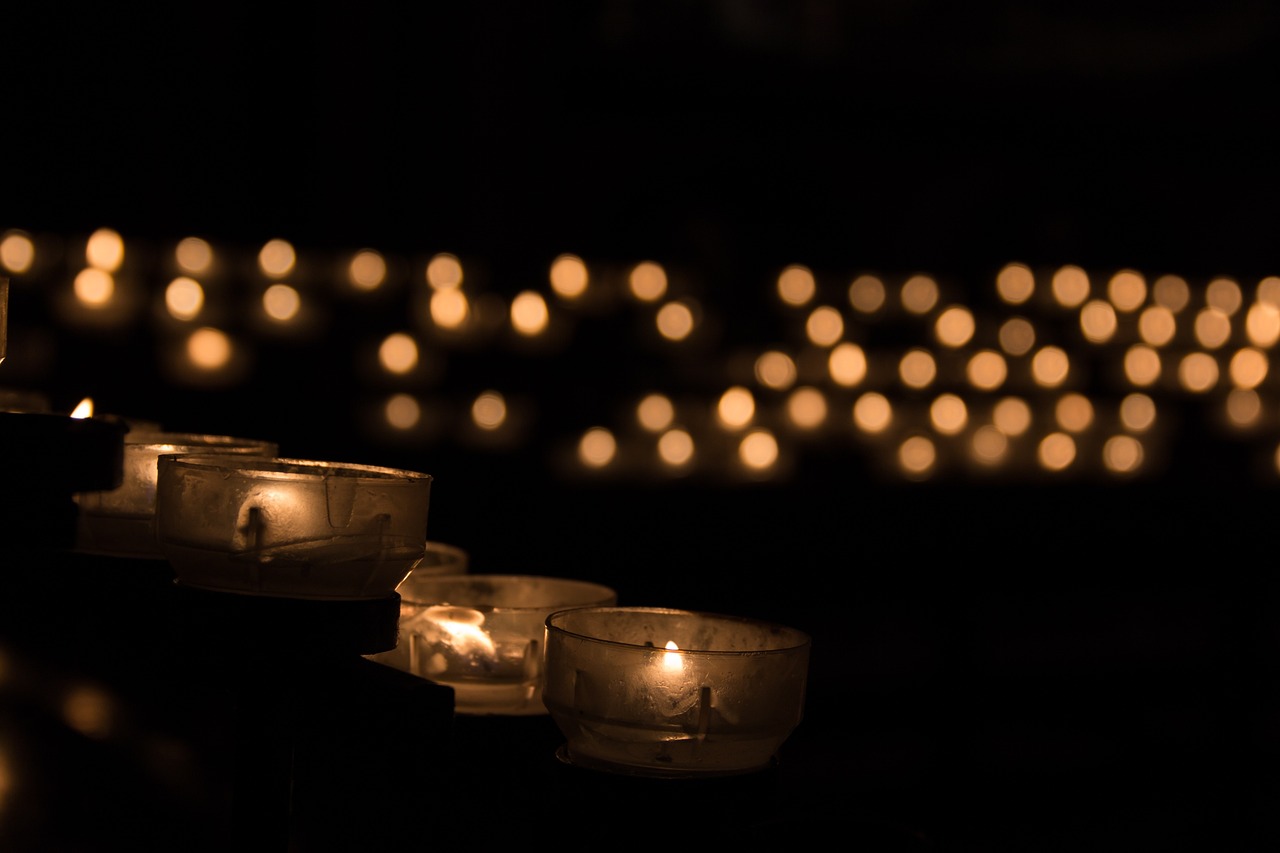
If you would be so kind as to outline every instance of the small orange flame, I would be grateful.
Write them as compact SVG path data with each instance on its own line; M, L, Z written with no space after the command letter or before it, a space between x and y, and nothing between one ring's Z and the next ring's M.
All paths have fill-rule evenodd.
M86 397L80 401L70 414L71 418L81 419L93 417L93 403L92 398Z

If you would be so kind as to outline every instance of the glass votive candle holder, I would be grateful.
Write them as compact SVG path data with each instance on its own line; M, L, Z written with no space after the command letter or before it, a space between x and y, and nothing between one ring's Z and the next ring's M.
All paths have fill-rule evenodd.
M161 551L171 563L179 583L205 589L302 598L369 599L390 595L424 557L431 482L431 475L400 469L325 461L190 454L159 457L156 505L156 537Z
M476 715L544 715L548 712L541 698L545 664L545 620L551 612L579 606L616 604L615 590L589 581L542 576L485 574L416 576L416 571L400 586L401 608L398 646L371 658L454 689L456 713Z
M131 429L124 437L122 479L119 487L108 491L81 492L75 495L78 511L76 539L78 551L140 557L162 557L155 536L155 514L159 456L168 454L241 455L272 458L278 451L277 444L270 441L215 435L159 432Z
M779 749L803 718L811 640L807 633L788 627L732 616L671 609L611 606L555 611L546 620L546 672L543 701L566 740L558 754L565 764L637 776L678 778L738 775L771 767Z

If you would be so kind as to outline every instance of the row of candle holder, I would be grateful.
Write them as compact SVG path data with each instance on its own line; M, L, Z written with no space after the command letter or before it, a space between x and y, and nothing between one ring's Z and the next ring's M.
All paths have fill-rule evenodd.
M365 656L453 689L456 713L488 715L549 714L566 739L558 757L569 764L633 775L671 777L732 775L765 769L802 718L811 638L799 630L738 617L665 608L620 606L614 589L589 581L528 575L472 574L465 549L425 538L432 476L407 470L279 457L275 442L220 436L166 432L146 423L125 433L122 483L114 490L78 493L77 549L90 553L168 560L179 583L192 588L247 595L336 600L400 596L399 637L396 647Z

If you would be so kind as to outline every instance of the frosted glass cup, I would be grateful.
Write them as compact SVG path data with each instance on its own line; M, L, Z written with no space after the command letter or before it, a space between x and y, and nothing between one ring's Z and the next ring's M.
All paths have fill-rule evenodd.
M455 709L459 714L546 715L541 698L545 661L544 624L548 613L565 608L617 603L614 589L587 581L526 575L473 574L457 576L414 576L401 585L401 612L398 647L371 658L455 689Z
M423 473L365 465L309 460L198 455L164 455L159 460L156 521L157 541L180 583L206 589L303 598L369 599L390 595L424 557L432 476Z
M660 608L592 607L551 613L546 620L546 674L543 701L567 740L558 755L567 764L628 775L676 778L723 776L760 771L772 765L778 750L802 719L811 643L809 635L788 627L731 616Z
M278 451L277 445L270 441L204 434L130 431L123 438L123 474L120 487L109 491L80 492L74 496L78 506L77 527L77 549L87 552L140 557L162 557L155 536L156 494L159 456L168 454L243 455L272 458Z

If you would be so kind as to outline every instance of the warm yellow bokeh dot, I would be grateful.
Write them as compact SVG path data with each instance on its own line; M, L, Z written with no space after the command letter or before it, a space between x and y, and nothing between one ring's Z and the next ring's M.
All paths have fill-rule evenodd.
M100 228L93 233L86 242L85 257L87 264L96 269L111 273L117 272L123 263L125 252L124 242L120 234L111 228Z
M972 355L966 365L966 375L970 385L976 389L984 391L991 391L997 389L1004 384L1008 375L1008 365L1003 355L993 350L979 350Z
M886 289L881 279L876 276L867 274L857 276L848 287L848 301L855 310L863 314L871 314L881 309L886 301Z
M976 324L973 314L970 310L962 306L951 306L941 312L936 319L934 326L935 336L939 343L949 348L959 348L969 343L975 334Z
M578 442L578 458L585 466L593 468L603 468L613 462L616 457L618 448L616 439L611 431L603 427L592 427L585 431Z
M868 392L860 396L853 405L852 414L853 423L860 431L870 434L877 434L883 432L892 424L893 416L892 406L888 398L878 392Z
M1163 368L1160 354L1151 346L1136 344L1127 349L1124 355L1123 362L1124 373L1128 381L1133 385L1140 387L1148 387L1154 384L1161 376Z
M1115 307L1108 301L1095 299L1087 302L1080 310L1079 321L1081 330L1086 340L1094 344L1104 343L1112 339L1116 333L1118 326L1118 321Z
M833 382L843 387L855 387L867 377L868 364L865 352L861 346L851 342L837 344L829 353L827 362L828 372Z
M844 320L839 311L830 306L818 306L811 311L805 323L806 336L811 343L820 347L829 347L838 342L844 333Z
M668 429L673 423L675 416L675 406L668 396L656 392L645 395L636 406L636 418L641 427L647 431L657 433Z
M794 359L786 353L774 349L760 354L754 362L754 373L756 380L766 387L776 390L784 390L791 387L795 383L797 376L797 368Z
M1001 348L1007 354L1015 357L1025 355L1034 347L1036 340L1035 328L1028 319L1020 317L1013 317L1002 323L998 335Z
M1055 270L1051 280L1051 291L1054 298L1059 305L1066 308L1074 308L1079 306L1087 300L1090 294L1090 284L1088 274L1081 268L1074 265L1067 265Z
M1026 264L1015 262L1007 263L996 275L996 287L999 298L1005 303L1011 305L1019 305L1028 301L1034 293L1035 284L1033 272Z
M1145 432L1152 428L1157 418L1157 410L1154 399L1145 393L1135 392L1127 395L1122 399L1119 409L1119 416L1121 423L1126 430L1138 433Z
M899 376L905 386L915 389L922 389L927 387L936 379L937 368L936 361L930 352L921 348L913 348L904 354L899 363Z
M923 274L917 274L908 278L902 286L900 295L902 307L911 314L922 315L934 308L940 297L939 287L933 277Z
M550 318L548 305L542 295L536 291L526 290L516 295L510 304L509 315L512 328L518 334L525 337L534 337L540 334L547 328Z
M367 249L355 252L347 267L348 280L353 288L363 291L372 291L378 289L385 282L387 273L387 265L385 259L378 251Z
M270 240L262 246L258 254L258 262L261 272L269 278L282 278L287 276L293 271L297 259L295 250L291 243L279 238Z
M464 272L460 259L451 253L443 252L433 256L428 263L425 270L425 278L428 285L433 289L451 289L460 287L464 279Z
M556 294L565 299L576 299L584 295L588 288L589 276L585 262L578 256L571 254L562 254L554 259L549 270L549 284Z
M642 302L655 302L666 295L668 287L668 279L665 269L658 263L651 261L642 261L634 266L629 273L628 280L629 289L633 297Z
M755 400L750 390L742 386L735 386L726 390L717 401L716 414L718 422L723 426L730 429L740 429L750 424L755 415Z
M783 269L778 276L776 283L777 295L784 304L792 306L800 306L808 304L814 297L816 293L816 281L813 273L808 267L800 264L792 264Z
M997 402L992 411L992 422L995 427L1008 436L1015 437L1022 435L1030 428L1032 421L1032 411L1028 402L1018 397L1006 397Z

